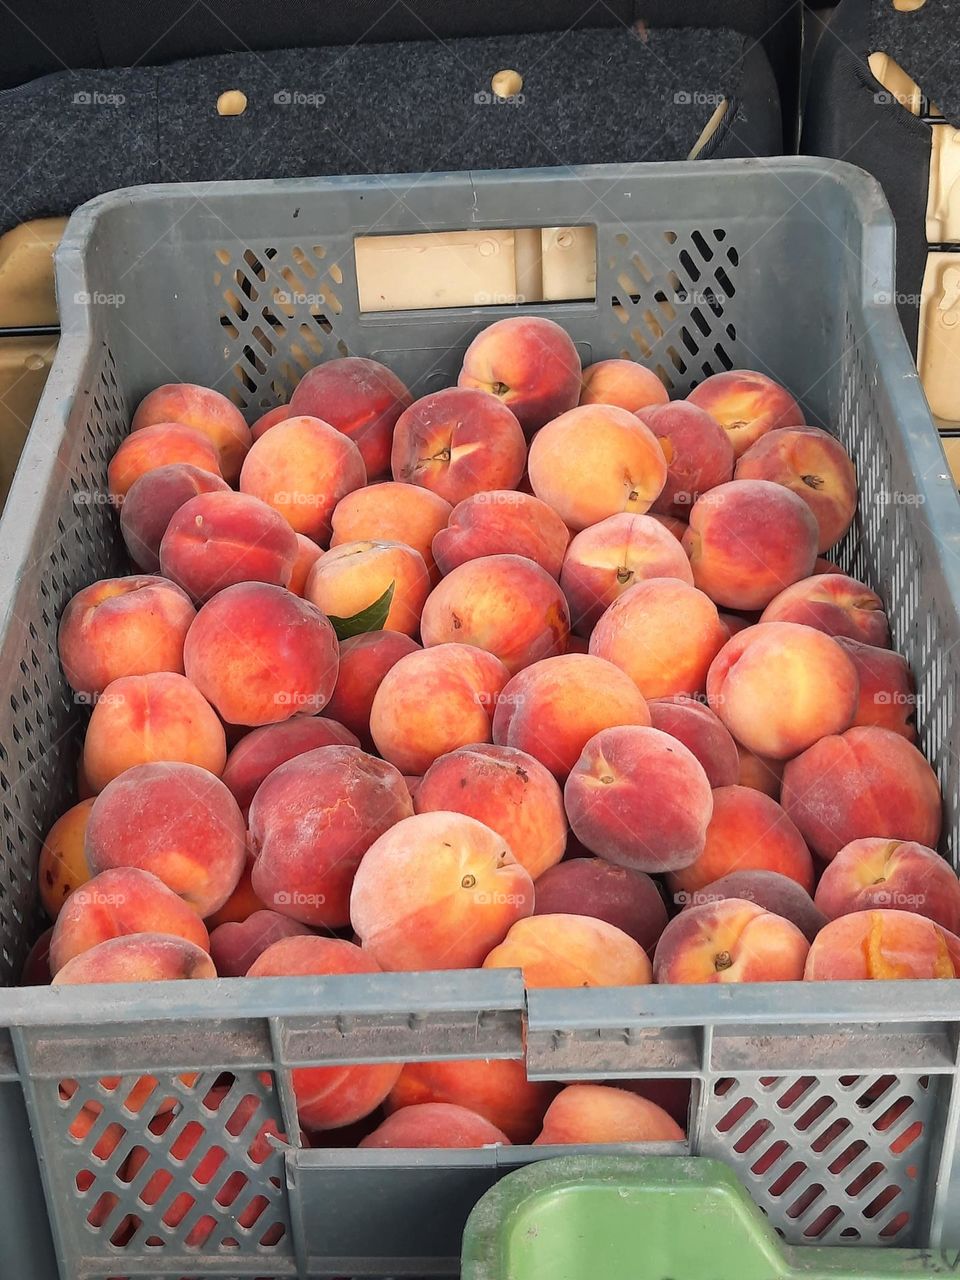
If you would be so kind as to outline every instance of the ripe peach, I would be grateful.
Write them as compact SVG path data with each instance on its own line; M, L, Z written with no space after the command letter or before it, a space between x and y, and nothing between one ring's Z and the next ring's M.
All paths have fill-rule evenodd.
M93 800L92 796L70 807L52 826L45 837L40 852L38 871L39 894L42 906L51 920L55 920L67 898L91 877L84 850L85 835Z
M110 938L70 959L53 978L54 986L93 983L136 983L171 980L214 979L217 974L209 954L197 945L182 938L160 933L142 932Z
M652 509L660 514L687 519L690 510L701 494L732 480L734 473L735 453L728 434L710 414L686 400L642 410L638 415L658 440L666 458L668 470L666 482Z
M387 970L426 970L477 967L516 921L532 913L534 900L533 882L499 835L481 822L462 814L437 812L418 814L397 823L370 846L357 871L350 903L350 918L366 952Z
M531 483L536 496L552 507L575 533L617 513L644 514L662 491L667 475L667 463L655 436L636 416L614 406L588 405L572 409L547 424L536 436L530 446L528 465Z
M255 441L269 429L293 415L289 404L280 404L265 412L252 423L250 428L252 441Z
M737 742L739 762L739 775L736 781L739 785L753 788L779 801L782 782L782 777L785 761L768 759L755 754Z
M497 396L514 414L528 437L548 422L576 405L581 391L581 361L575 345L565 330L551 320L530 316L517 316L499 320L480 331L466 350L457 386L482 390Z
M418 813L449 811L467 814L495 830L507 843L514 856L534 880L562 859L566 843L567 827L561 790L551 773L537 760L521 750L501 745L473 744L436 759L426 772L417 789L415 808Z
M260 785L278 766L304 753L326 746L359 746L358 740L345 726L333 719L319 716L298 716L279 724L266 725L245 735L230 752L221 776L245 816Z
M682 541L683 536L689 526L687 520L659 513L655 510L651 509L647 514L675 537L678 541Z
M693 892L683 894L683 909L732 898L745 900L762 908L769 913L787 919L801 931L808 942L812 942L821 928L826 924L827 918L815 903L808 892L794 879L775 871L761 870L737 870L729 873Z
M303 534L296 534L298 550L289 582L287 586L292 593L302 598L311 571L316 563L324 554L323 550Z
M899 734L912 744L917 742L917 697L915 680L906 659L892 650L862 643L844 636L836 636L836 641L851 659L857 671L859 682L859 701L853 724L858 727L871 725L888 729Z
M493 739L498 744L521 749L541 762L562 783L575 765L588 740L602 729L624 724L649 725L650 717L645 700L629 676L611 663L588 654L571 653L547 659L529 666L511 679L498 698L493 720Z
M204 922L211 935L222 923L240 923L256 912L265 910L265 905L254 892L251 881L254 858L247 847L242 873L234 889L225 902L215 911L206 916ZM246 819L246 811L241 814Z
M257 895L271 909L308 925L341 928L350 923L350 894L358 864L375 840L402 819L412 816L413 807L401 774L391 765L352 746L327 746L303 753L274 769L257 790L249 808L249 842L256 859L251 882Z
M382 630L402 632L412 637L419 629L421 612L430 590L429 576L423 558L418 551L400 542L372 541L344 542L328 551L312 570L304 592L304 596L328 616L346 618L359 614L377 602L392 586L393 592Z
M609 517L577 534L571 541L564 560L559 582L569 604L573 628L581 635L588 636L608 606L634 583L650 578L676 578L692 586L693 578L688 558L678 540L649 516L621 514Z
M814 872L811 855L800 833L775 800L752 788L735 785L715 789L713 793L714 809L707 831L704 849L695 862L669 875L668 882L676 898L679 892L691 893L733 872L757 870L779 872L794 880L809 893L813 890Z
M590 639L590 653L610 661L627 673L647 699L682 694L698 694L705 689L708 669L727 640L727 633L710 598L701 591L678 579L652 578L634 584L614 601L596 624Z
M803 976L809 945L803 933L791 922L746 899L727 898L691 907L673 919L663 933L654 956L654 980L659 983L700 984L755 982L799 981Z
M477 494L459 503L453 511L446 526L436 533L433 543L433 554L441 572L445 574L467 561L487 556L511 553L530 558L554 578L559 577L564 555L570 539L569 531L555 511L532 495L511 490L498 490Z
M892 838L937 847L942 823L941 792L935 773L919 751L899 735L878 727L855 727L842 734L825 737L785 765L780 802L815 854L828 861L853 840L869 837Z
M193 428L205 436L216 446L219 457L219 470L228 483L235 484L251 442L250 433L242 414L224 395L207 387L183 383L162 385L149 393L139 404L131 424L131 432L136 433L159 423L176 422Z
M397 1063L369 1064L295 1068L291 1074L301 1124L311 1129L336 1129L359 1121L381 1104L397 1081L402 1066ZM246 976L251 978L378 973L380 969L374 958L350 942L323 937L289 937L271 944L250 966Z
M569 613L567 603L556 581L536 563L517 555L497 555L471 560L451 571L426 599L421 618L421 637L425 647L455 642L473 645L496 655L512 674L532 663L564 652L569 632Z
M711 665L706 682L709 702L736 740L758 755L778 760L793 757L823 737L842 732L852 724L858 704L859 686L856 669L848 656L832 638L812 628L792 623L770 623L753 626L735 635L723 648Z
M960 880L947 861L934 850L915 842L863 837L845 846L825 868L816 892L815 903L830 920L852 912L896 908L924 916L954 934L960 933Z
M362 456L354 443L326 421L308 416L296 416L276 425L255 442L244 462L240 477L240 490L264 501L282 515L296 532L306 535L322 546L330 540L332 514L338 502L347 494L366 484L366 474Z
M416 401L400 415L395 428L391 457L393 479L425 487L454 505L482 491L514 488L523 473L526 457L526 444L521 426L510 409L486 391L454 387L435 392Z
M667 922L667 912L656 883L645 873L614 865L602 859L579 857L564 861L546 871L535 882L535 915L575 915L592 917L615 927L633 939L650 955Z
M749 615L731 613L720 610L719 616L730 637L735 635L760 621L756 611Z
M55 975L69 960L110 938L146 932L180 936L209 952L208 932L195 909L150 872L134 867L115 867L93 877L73 893L58 915L51 940L49 954L50 970Z
M49 966L49 946L53 930L51 926L39 936L28 952L21 971L19 982L19 986L32 986L51 985L52 977Z
M690 511L690 522L682 542L691 560L695 584L717 604L736 610L763 609L779 592L812 573L816 557L818 534L817 523L805 503L788 489L765 480L736 480L718 486L699 498Z
M373 631L349 637L340 642L339 672L336 686L326 709L331 717L345 726L366 750L374 750L370 730L370 717L374 697L385 675L402 657L420 650L418 643L400 631Z
M584 368L582 375L582 387L579 399L579 405L599 404L612 405L634 413L646 408L666 404L669 399L669 394L660 379L655 373L634 361L623 359L606 359Z
M278 912L262 909L254 912L243 921L223 923L211 931L209 950L220 977L244 977L252 965L267 948L284 938L299 936L313 936L312 931L304 924Z
M173 463L144 472L127 490L120 512L120 528L127 551L134 564L141 572L155 574L160 570L159 552L161 540L174 513L186 502L202 493L229 492L229 487L220 475L188 463Z
M807 625L834 637L843 636L885 649L890 643L889 625L880 597L863 584L843 574L817 574L796 582L776 596L768 605L761 617L762 622L792 622Z
M160 467L172 464L188 464L220 478L219 455L213 444L199 432L188 426L163 422L126 437L115 452L107 468L108 493L117 505L122 504L128 491L139 478Z
M447 525L453 508L445 498L419 485L389 481L364 487L347 495L337 504L332 516L332 548L346 542L367 541L401 542L419 551L429 571L431 583L435 584L441 576L434 560L432 549L433 538Z
M501 1130L480 1115L462 1106L439 1102L418 1104L404 1108L390 1115L369 1135L358 1143L360 1149L461 1148L477 1148L495 1145L510 1145L509 1140Z
M653 971L645 951L632 937L602 919L576 914L540 914L519 921L510 928L502 942L490 951L483 963L483 968L520 968L526 988L618 987L650 984Z
M884 909L858 911L838 917L823 928L810 948L804 975L805 980L817 981L830 980L850 981L954 978L960 976L960 940L924 916L909 911Z
M738 457L760 438L774 429L804 425L803 413L796 401L783 387L762 373L746 370L733 370L712 375L699 384L687 397L688 401L711 414L728 434Z
M306 373L294 391L289 406L290 416L304 415L322 418L352 440L360 451L369 477L375 481L389 472L391 443L397 419L410 404L412 397L401 379L383 364L369 358L345 357L328 361Z
M655 699L648 703L651 726L677 739L694 754L704 769L713 789L730 786L739 781L740 765L736 742L717 715L706 705L684 694Z
M702 853L713 808L713 794L705 772L696 757L676 739L653 728L629 726L603 730L591 738L565 784L564 799L570 824L577 838L594 853L618 865L648 872L677 870L693 863Z
M685 1139L684 1130L658 1105L627 1090L606 1085L578 1084L564 1087L546 1112L542 1130L533 1145L606 1144L656 1142L679 1142Z
M817 522L819 533L818 551L823 552L839 542L851 525L857 508L857 476L851 459L838 440L825 431L812 427L786 428L767 434L752 445L738 460L735 473L736 479L760 479L778 483L798 494L809 507Z
M84 772L94 793L102 791L107 784L131 767L158 761L177 762L196 765L217 775L222 772L226 758L226 743L223 728L213 709L190 680L176 673L159 672L150 674L125 677L112 681L97 699L86 732L83 750Z
M86 832L85 851L93 875L116 868L133 867L153 873L203 917L212 914L229 898L240 878L245 862L245 832L243 819L229 791L215 775L188 763L152 763L133 767L108 784L93 804Z
M819 574L842 573L841 568L833 562L823 557L818 556L814 569L814 574Z
M385 1109L391 1113L422 1104L443 1103L468 1108L502 1131L511 1143L529 1143L540 1129L546 1109L556 1092L556 1085L528 1081L524 1061L516 1059L470 1059L432 1062L412 1062L405 1065L385 1104Z
M483 650L466 644L444 644L403 656L385 673L373 698L370 714L370 732L379 753L405 774L422 775L438 757L465 745L490 741L493 712L509 674L501 660Z
M189 677L228 723L254 727L282 721L301 713L316 714L324 708L336 685L339 657L337 639L332 625L319 609L282 588L262 583L242 583L224 589L202 606L186 637L183 665Z

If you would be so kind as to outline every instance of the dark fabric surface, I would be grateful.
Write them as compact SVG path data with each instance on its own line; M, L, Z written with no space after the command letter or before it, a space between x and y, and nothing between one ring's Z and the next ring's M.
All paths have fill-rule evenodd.
M869 44L866 52L882 51L890 55L920 86L926 95L954 125L960 127L960 3L956 0L930 0L920 9L913 12L897 12L888 0L861 0L860 7L869 9Z

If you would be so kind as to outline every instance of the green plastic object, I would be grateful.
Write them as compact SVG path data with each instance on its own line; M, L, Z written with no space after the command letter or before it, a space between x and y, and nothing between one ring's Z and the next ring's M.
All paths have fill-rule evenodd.
M482 1197L470 1215L464 1231L461 1280L792 1280L886 1280L890 1278L957 1274L960 1267L959 1251L790 1246L782 1242L730 1169L720 1162L703 1158L572 1156L543 1161L508 1175Z

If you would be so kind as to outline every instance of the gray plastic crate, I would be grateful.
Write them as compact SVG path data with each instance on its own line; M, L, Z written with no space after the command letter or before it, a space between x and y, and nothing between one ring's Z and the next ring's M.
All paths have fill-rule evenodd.
M253 416L286 395L311 364L347 351L385 360L420 393L450 383L475 332L511 307L360 314L351 246L355 235L480 227L595 225L598 245L597 301L536 305L569 329L586 361L624 353L661 370L677 395L723 367L763 368L797 392L811 421L835 431L857 459L861 511L839 559L879 590L889 607L895 642L917 672L922 743L943 784L947 814L944 852L956 861L960 840L960 727L955 720L960 679L960 508L893 306L893 226L876 182L846 165L809 159L138 188L97 199L74 215L57 259L63 338L0 527L0 674L0 972L11 982L37 929L36 858L42 834L70 801L84 713L62 682L55 649L56 620L69 596L94 578L124 569L114 513L104 500L105 468L141 395L163 380L216 384ZM519 1056L525 1036L531 1073L545 1078L686 1077L694 1083L686 1150L726 1160L788 1241L960 1247L960 987L949 982L523 992L518 973L480 972L0 992L0 1225L4 1274L75 1280L133 1277L424 1275L456 1272L461 1227L473 1202L506 1171L551 1149L400 1153L279 1147L261 1164L248 1157L249 1139L266 1117L296 1132L286 1069L302 1063ZM176 1139L196 1119L222 1163L211 1181ZM123 1105L144 1075L157 1081L151 1106ZM90 1133L70 1136L83 1103L103 1107ZM176 1121L161 1133L147 1120L168 1097ZM187 1209L175 1227L161 1221L179 1192ZM231 1118L241 1098L253 1116L238 1134ZM108 1153L99 1145L110 1122L122 1138Z

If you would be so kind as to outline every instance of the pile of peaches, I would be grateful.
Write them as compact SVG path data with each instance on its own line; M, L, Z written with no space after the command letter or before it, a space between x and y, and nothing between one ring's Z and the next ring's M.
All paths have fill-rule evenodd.
M76 699L91 706L79 768L79 800L48 832L39 867L40 898L53 924L30 955L24 981L64 984L507 967L521 970L528 988L844 979L957 978L960 969L960 879L935 851L942 827L939 781L916 745L914 683L906 660L893 651L882 599L824 558L849 531L858 510L855 467L836 437L807 424L792 394L760 372L721 372L673 403L654 373L627 359L584 367L568 333L549 320L520 316L492 323L468 347L456 385L415 400L394 372L368 358L334 359L307 372L289 401L250 426L218 391L180 383L147 394L107 471L133 573L85 586L64 608L58 638L63 671ZM309 1068L293 1074L303 1128L323 1132L364 1120L386 1101L390 1116L362 1140L368 1145L477 1145L497 1141L593 1141L678 1135L677 1123L646 1097L601 1085L547 1086L528 1083L519 1062Z

